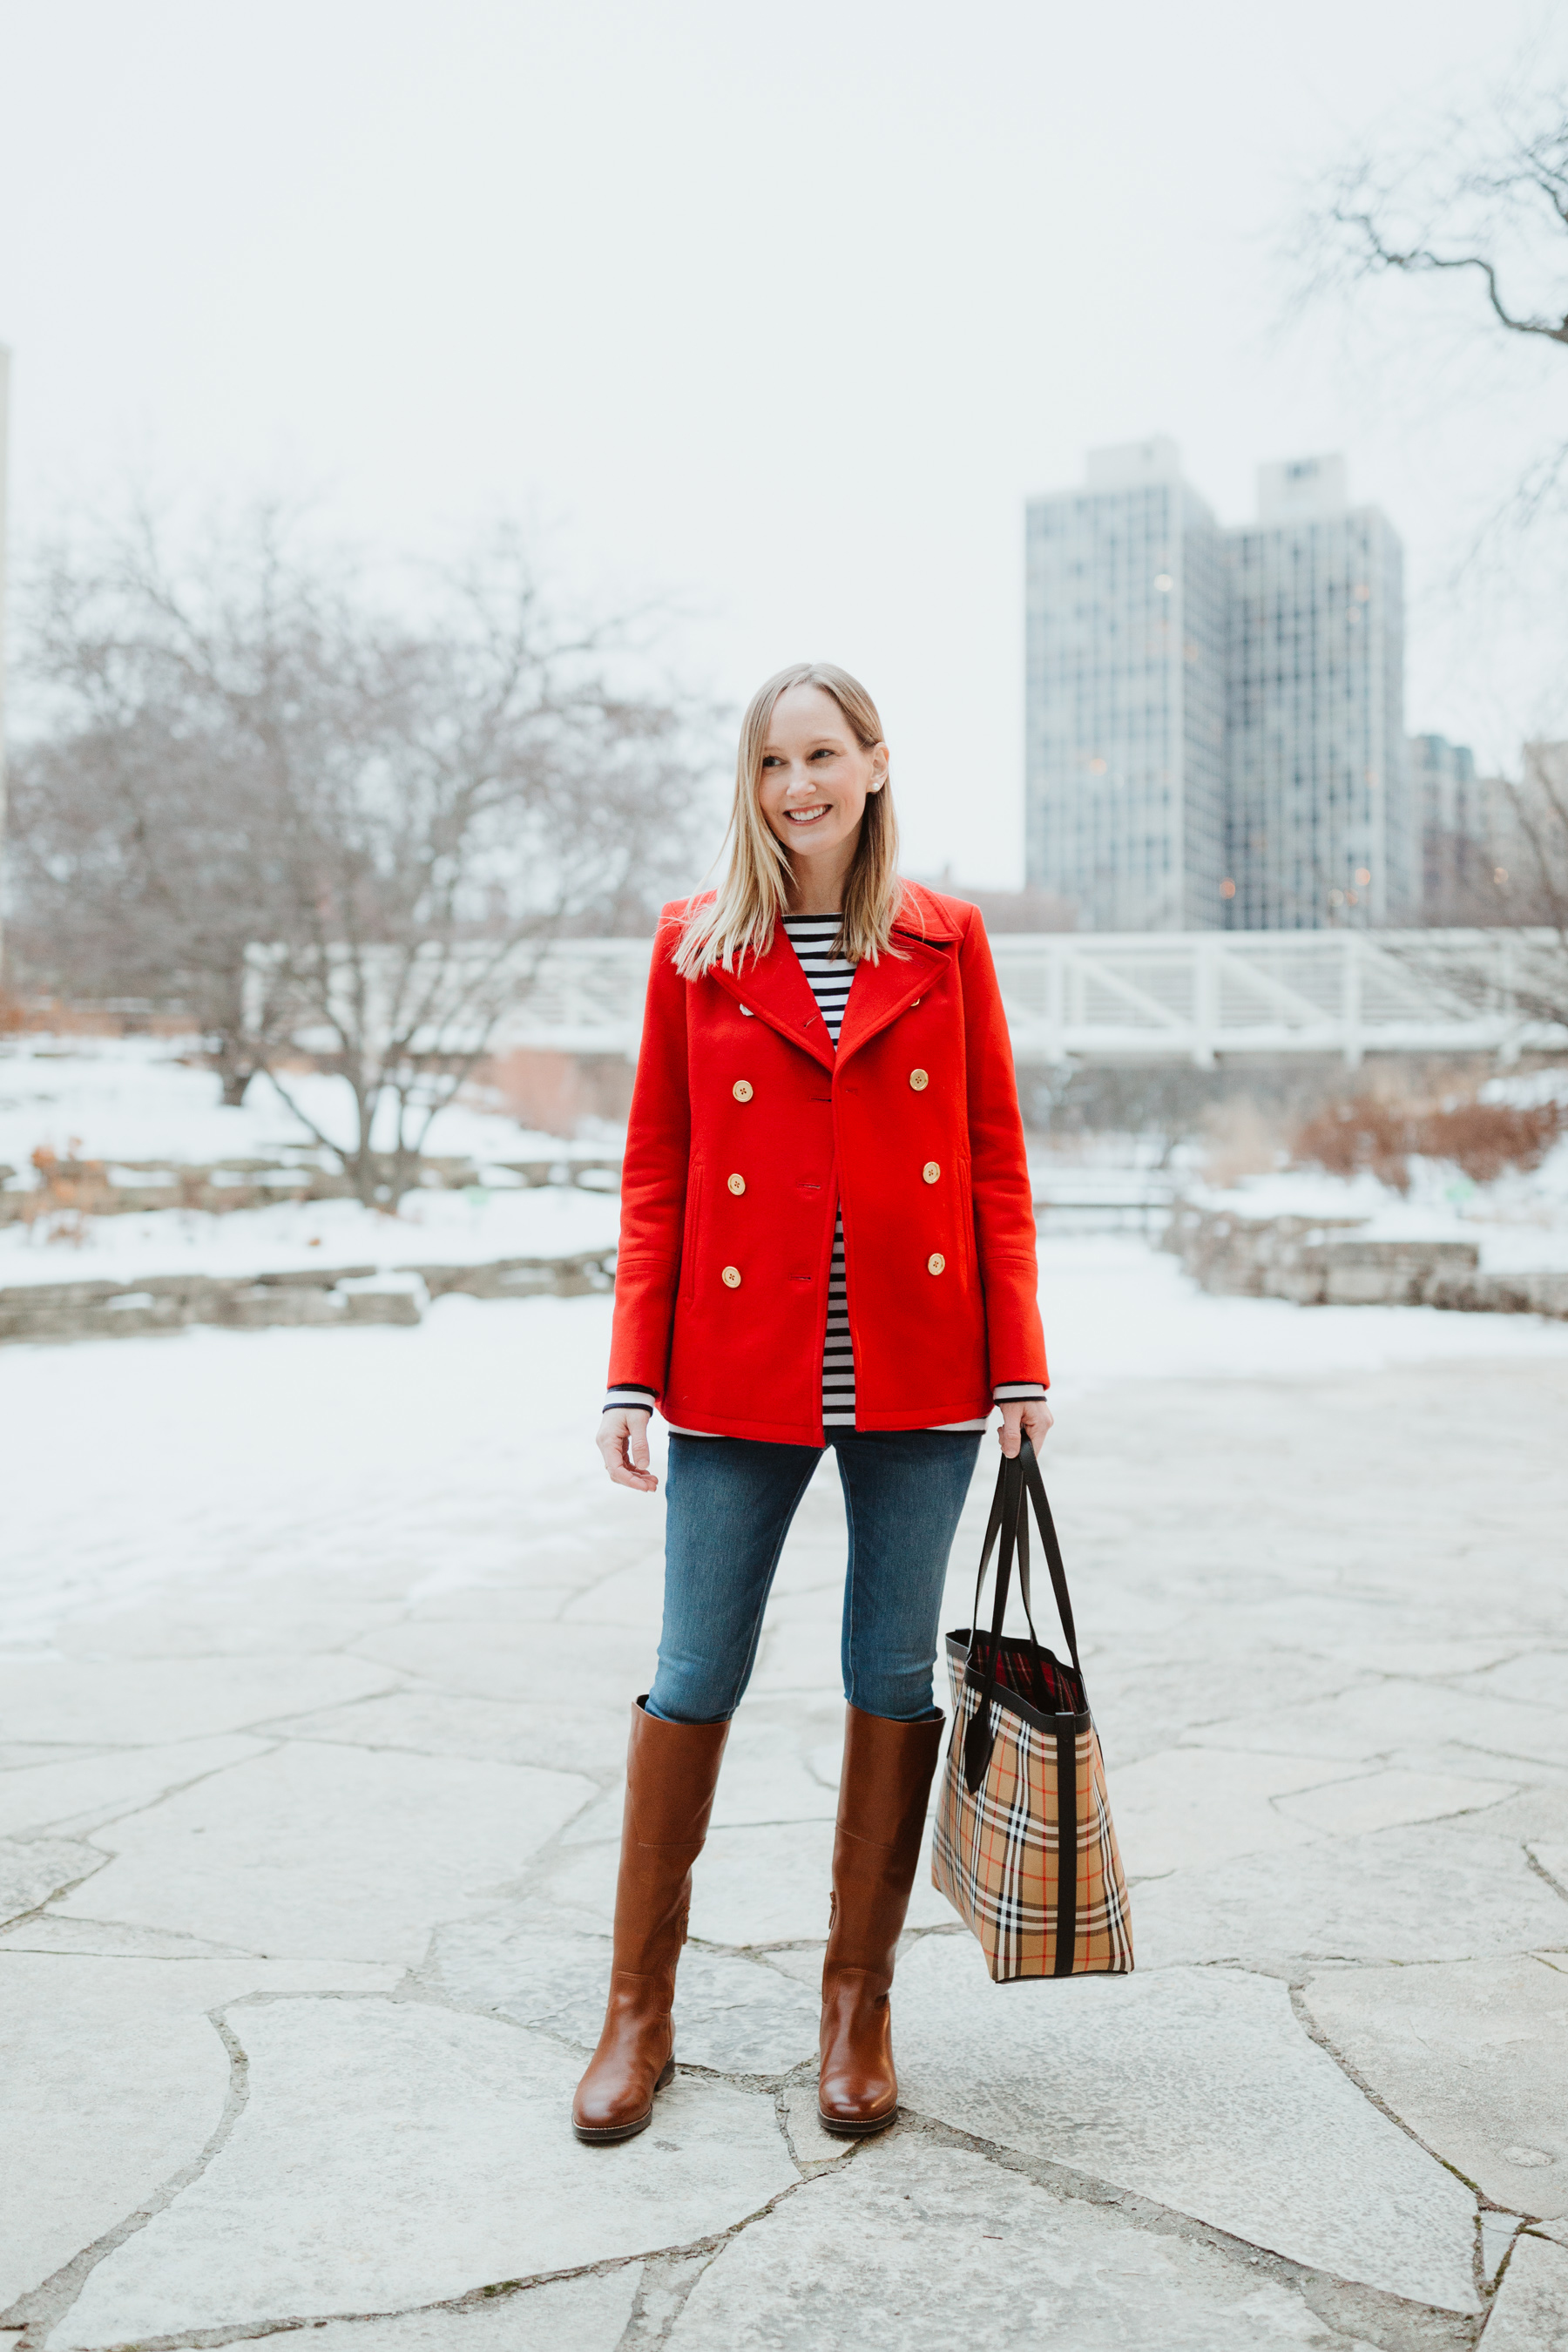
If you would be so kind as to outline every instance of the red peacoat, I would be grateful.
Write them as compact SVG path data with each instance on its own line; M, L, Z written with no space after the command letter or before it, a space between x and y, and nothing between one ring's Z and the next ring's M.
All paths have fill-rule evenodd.
M664 908L655 943L624 1167L610 1383L653 1390L668 1422L708 1433L780 1443L822 1445L821 1369L836 1211L842 1199L858 1429L916 1429L986 1414L994 1384L1048 1380L1037 1301L1034 1212L1008 1034L982 919L975 908L908 885L891 952L857 968L836 1052L795 953L781 928L768 954L687 982L671 961L687 901Z

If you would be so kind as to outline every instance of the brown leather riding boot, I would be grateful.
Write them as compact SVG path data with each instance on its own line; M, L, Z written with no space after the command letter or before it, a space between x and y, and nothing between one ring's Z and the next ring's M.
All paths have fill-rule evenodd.
M889 1992L920 1852L927 1803L943 1728L943 1717L905 1723L869 1716L849 1706L834 1853L831 1924L824 1970L820 2041L819 2113L824 2127L835 2136L861 2137L885 2128L897 2115L898 2088L892 2056Z
M672 2005L678 1958L685 1937L693 1864L704 1844L729 1724L681 1725L647 1715L640 1699L633 1706L614 1933L612 1974L604 2028L594 2057L579 2084L572 2109L576 2137L595 2144L622 2141L642 2131L651 2120L654 2095L673 2074Z

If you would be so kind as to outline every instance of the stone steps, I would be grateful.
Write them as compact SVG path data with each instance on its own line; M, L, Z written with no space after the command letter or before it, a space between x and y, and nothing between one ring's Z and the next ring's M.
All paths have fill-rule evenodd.
M510 1258L479 1264L433 1265L382 1269L370 1265L291 1269L236 1277L195 1274L15 1286L0 1288L0 1344L144 1336L205 1325L237 1329L286 1327L355 1328L372 1325L417 1326L428 1299L453 1293L485 1298L579 1295L613 1288L614 1249L551 1257Z
M1545 1269L1503 1273L1482 1272L1476 1244L1436 1240L1377 1240L1357 1235L1368 1220L1292 1217L1252 1219L1179 1202L1161 1244L1181 1257L1184 1269L1207 1291L1219 1295L1287 1298L1300 1305L1421 1305L1453 1310L1538 1314L1568 1320L1568 1270Z

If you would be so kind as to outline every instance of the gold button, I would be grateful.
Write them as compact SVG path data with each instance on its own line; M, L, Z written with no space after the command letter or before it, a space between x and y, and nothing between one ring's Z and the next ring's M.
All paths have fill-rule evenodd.
M910 1072L909 1082L914 1091L923 1091L929 1084L929 1075L924 1069L917 1067Z
M928 1184L933 1184L938 1181L941 1174L940 1164L933 1160L926 1163L922 1171L923 1181Z
M741 1286L742 1276L740 1271L735 1266L727 1266L722 1269L721 1278L725 1286L732 1289Z
M743 1176L737 1172L730 1175L727 1180L729 1192L738 1196L745 1193L746 1184Z
M932 1253L927 1261L928 1272L933 1276L940 1276L945 1269L945 1258L941 1253Z
M737 1101L744 1103L752 1099L753 1090L751 1082L739 1078L732 1086L732 1095Z

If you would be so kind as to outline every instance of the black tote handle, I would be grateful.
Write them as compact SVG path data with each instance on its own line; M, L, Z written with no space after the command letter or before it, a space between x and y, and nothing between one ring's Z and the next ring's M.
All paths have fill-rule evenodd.
M1017 1554L1020 1589L1030 1633L1031 1663L1042 1699L1049 1693L1044 1654L1034 1622L1029 1585L1028 1503L1033 1507L1079 1691L1083 1685L1074 1622L1060 1549L1031 1441L1024 1435L1017 1456L1003 1458L981 1558L971 1629L971 1660L977 1631L984 1580L999 1535L1001 1538L986 1673L980 1699L965 1733L963 1749L965 1784L972 1793L983 1783L994 1739L991 1708L999 1673L1002 1638L1015 1550Z

